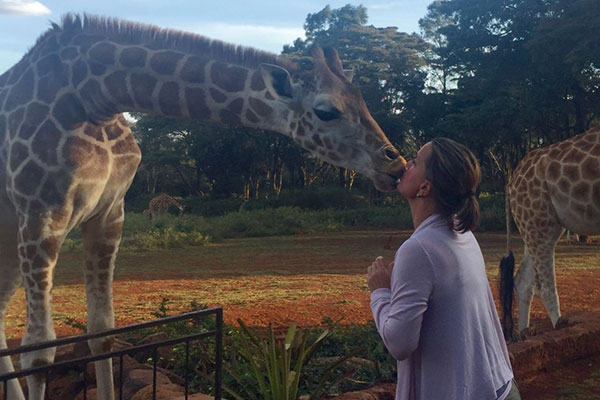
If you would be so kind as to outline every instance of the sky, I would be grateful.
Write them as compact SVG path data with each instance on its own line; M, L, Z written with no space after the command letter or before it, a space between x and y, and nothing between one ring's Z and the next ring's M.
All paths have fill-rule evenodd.
M50 28L50 22L60 22L62 16L68 12L93 14L102 16L113 17L191 32L228 42L257 48L279 54L285 44L292 44L297 37L304 38L303 24L308 14L318 12L328 5L334 10L348 4L356 6L361 4L367 8L369 25L377 27L396 26L400 32L419 32L418 21L426 14L427 6L434 0L366 0L354 2L350 0L337 1L317 0L118 0L0 0L0 74L16 64L33 45L38 37Z

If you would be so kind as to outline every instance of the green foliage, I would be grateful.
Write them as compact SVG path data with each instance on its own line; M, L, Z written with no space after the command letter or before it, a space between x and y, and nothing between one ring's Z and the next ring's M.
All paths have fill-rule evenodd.
M206 217L222 216L223 215L240 210L245 201L239 198L211 199L206 197L192 196L192 197L183 199L182 202L185 206L186 213L189 213Z
M261 337L246 326L242 320L238 319L241 329L239 354L246 363L250 364L261 397L255 396L254 391L248 391L246 398L228 388L224 389L239 400L248 398L270 400L293 400L297 398L302 369L311 360L322 343L330 334L329 330L324 330L317 338L310 342L307 335L300 331L297 332L295 323L291 324L284 338L277 338L270 324L268 328L266 338ZM318 398L323 391L328 377L335 366L342 364L349 357L342 357L324 370L318 384L311 392L309 400ZM229 370L235 378L235 372Z
M74 318L67 316L66 316L63 321L65 325L72 327L82 332L83 333L87 332L87 324L80 321Z
M481 194L478 199L480 210L480 219L476 229L479 231L505 231L506 227L505 210L505 199L504 195L499 195Z
M379 337L374 324L341 326L327 318L323 321L327 327L319 327L298 329L292 322L285 336L272 329L250 329L240 320L240 329L224 325L223 358L225 372L222 376L224 388L236 399L295 399L300 395L309 395L316 399L323 395L359 390L378 382L395 380L395 361L388 353ZM193 366L194 372L187 371L191 392L214 394L215 344L211 338L190 342L188 358L185 353L185 344L176 345L168 360L158 360L182 378L189 366ZM120 338L134 344L147 336L161 332L165 332L170 339L216 329L215 318L203 317L150 328L125 334ZM154 315L161 318L169 315L169 299L163 298ZM192 301L189 312L208 308ZM149 354L135 356L144 361L152 361ZM357 357L363 359L357 367Z
M210 237L197 232L183 232L177 231L172 227L166 227L161 229L155 229L142 233L136 233L131 237L123 238L122 246L128 248L133 248L139 250L147 250L165 248L179 248L187 246L201 246L210 243Z
M345 374L349 378L335 382L330 389L330 393L342 393L359 390L369 387L378 382L391 382L396 380L396 361L388 352L381 339L373 321L363 325L354 324L346 326L342 326L332 321L331 318L325 317L323 321L330 333L318 350L314 358L327 360L338 357L343 354L352 354L353 358L348 362L336 368L336 372L341 375ZM319 369L319 363L307 366L306 378L300 388L307 391L315 382L313 368Z

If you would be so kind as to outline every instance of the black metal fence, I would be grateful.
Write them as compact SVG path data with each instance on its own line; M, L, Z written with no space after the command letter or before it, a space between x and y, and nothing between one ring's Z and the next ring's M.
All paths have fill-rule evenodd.
M186 320L196 320L214 315L215 319L215 329L205 331L162 341L129 347L111 352L59 362L44 366L36 367L0 375L3 391L3 399L8 400L9 396L8 389L8 381L13 379L35 374L46 374L46 396L48 400L48 377L51 371L62 370L79 366L83 366L84 387L82 399L87 400L87 386L85 368L90 362L111 358L119 358L119 389L118 398L123 400L123 359L125 355L129 355L144 351L153 351L153 393L152 400L156 399L157 348L171 346L181 343L185 343L185 368L184 381L185 399L188 399L188 387L190 376L189 356L190 352L190 343L213 336L215 337L215 347L214 396L215 400L221 400L223 336L223 319L222 308L210 308L155 320L138 324L120 327L92 334L87 334L62 338L51 341L23 346L8 350L0 350L0 357L11 356L43 349L81 342L103 337L119 335L136 331Z

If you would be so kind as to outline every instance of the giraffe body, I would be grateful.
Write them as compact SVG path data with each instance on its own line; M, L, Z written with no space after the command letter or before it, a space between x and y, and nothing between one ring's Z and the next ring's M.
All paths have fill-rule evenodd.
M179 215L183 214L185 208L183 204L182 204L173 197L165 193L161 193L161 194L151 199L149 203L149 208L143 211L143 214L148 216L153 220L159 215L167 213L169 206L173 206L179 209Z
M68 232L81 225L85 255L85 279L88 315L88 332L93 333L113 327L112 278L124 220L124 196L131 183L142 156L122 112L131 111L186 117L276 131L291 137L299 144L329 162L359 171L371 179L379 190L394 190L396 178L403 173L405 162L370 115L360 93L350 82L335 51L313 51L313 69L299 72L295 65L268 53L226 44L190 34L111 19L66 15L61 26L55 25L43 35L19 63L0 77L0 274L0 348L5 348L4 316L8 300L22 281L26 291L28 323L22 344L30 344L55 338L51 307L52 280L60 248ZM114 399L111 360L95 362L99 399ZM27 353L21 359L22 368L52 363L55 349ZM27 379L30 400L42 400L44 393L44 378L30 375ZM89 342L93 355L111 348L109 338ZM9 384L9 399L23 399L18 383L12 380ZM0 359L0 374L13 370L10 358Z
M596 128L566 140L528 153L514 171L507 186L507 196L511 212L525 245L525 250L523 259L515 277L515 288L518 300L518 328L521 332L530 325L530 307L534 294L540 298L555 326L560 316L560 309L555 277L554 253L556 243L566 229L577 234L595 235L600 233L600 129Z

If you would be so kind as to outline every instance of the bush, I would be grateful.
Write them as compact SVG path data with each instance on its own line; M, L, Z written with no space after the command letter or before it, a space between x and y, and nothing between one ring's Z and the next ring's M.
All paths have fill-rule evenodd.
M260 328L255 328L252 335L258 344L258 337L262 338L261 332L265 331L271 339L269 344L279 346L278 338L291 345L282 349L286 352L295 352L290 361L298 360L298 353L294 347L299 344L319 343L313 350L311 363L302 363L302 371L298 381L299 385L298 395L319 393L320 389L327 388L330 394L359 390L379 382L395 381L396 362L387 351L375 328L376 324L341 326L326 318L323 327L304 328L301 335L287 335L285 339L279 334ZM257 371L248 360L253 354L257 354L259 350L253 349L249 342L248 329L223 326L223 365L227 373L222 374L223 386L233 392L248 394L247 398L263 398L256 380ZM186 366L193 366L193 372L188 371L190 391L214 394L214 369L215 343L212 339L190 342L188 359L185 353L185 344L176 345L169 359L160 361L180 376L185 376ZM182 321L133 332L123 335L122 339L134 344L145 337L160 332L165 332L169 338L175 338L216 329L215 318L199 318L192 321ZM165 317L169 315L168 299L163 299L158 307L156 317ZM355 363L349 362L350 356L365 359L358 368ZM196 311L208 307L192 302L190 311ZM295 371L300 371L296 363ZM302 339L297 344L295 339Z
M210 243L210 237L197 232L178 232L172 227L168 227L161 229L155 229L148 232L139 232L130 237L125 238L122 242L122 247L133 248L139 250L144 250L174 248L179 248L187 246L201 246Z
M206 217L222 216L228 213L239 211L244 203L244 199L239 198L215 199L211 199L204 197L190 197L182 200L181 202L185 207L185 213L199 215Z
M503 194L491 194L483 193L479 196L478 200L480 207L480 219L477 228L478 231L506 231L505 199ZM514 230L516 228L513 223Z

